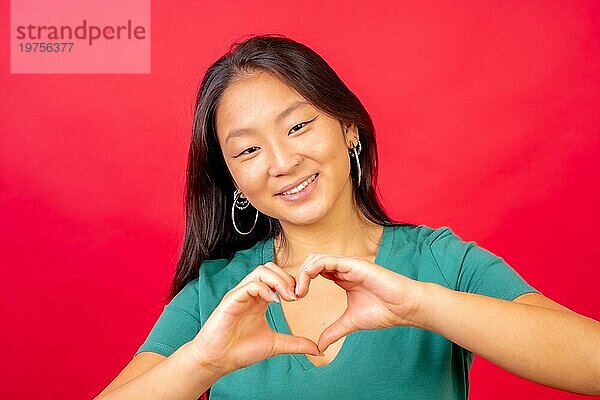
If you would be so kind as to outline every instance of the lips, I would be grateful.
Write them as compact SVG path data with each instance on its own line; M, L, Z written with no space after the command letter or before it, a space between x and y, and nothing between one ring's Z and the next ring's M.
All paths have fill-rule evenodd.
M314 173L314 174L309 175L302 178L291 184L285 186L280 190L281 191L275 194L277 195L281 195L282 193L292 189L296 187L306 180L313 176L314 175L318 175L318 173Z

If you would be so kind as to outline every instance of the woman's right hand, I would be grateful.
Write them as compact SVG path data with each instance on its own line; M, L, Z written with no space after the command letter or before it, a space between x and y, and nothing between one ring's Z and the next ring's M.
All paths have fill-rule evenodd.
M285 353L304 353L315 355L320 353L316 343L307 338L274 332L268 325L265 314L268 304L273 301L277 301L273 290L277 291L281 297L289 301L298 300L294 294L295 279L272 261L255 268L224 296L219 304L211 314L197 335L190 343L200 363L223 375L273 356Z

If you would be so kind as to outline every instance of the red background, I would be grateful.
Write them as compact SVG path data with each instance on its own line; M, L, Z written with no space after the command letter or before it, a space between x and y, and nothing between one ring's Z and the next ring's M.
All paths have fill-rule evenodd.
M600 88L600 1L383 2L372 8L358 1L277 3L237 1L213 4L188 0L152 2L152 74L11 75L9 67L9 7L3 1L0 24L5 27L0 44L0 264L0 302L3 361L0 365L0 399L50 398L77 399L94 397L129 361L162 310L183 233L183 186L194 93L205 69L243 34L278 32L305 43L321 54L363 102L376 123L380 155L380 187L387 207L399 220L453 228L456 233L500 255L543 294L586 316L600 320L600 305L595 289L600 277L596 229L599 224ZM582 397L523 380L476 356L471 375L471 398L565 399Z

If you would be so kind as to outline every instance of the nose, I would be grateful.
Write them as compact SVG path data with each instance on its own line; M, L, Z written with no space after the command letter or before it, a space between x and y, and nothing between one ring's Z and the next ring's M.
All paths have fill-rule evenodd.
M269 174L272 176L284 175L292 172L297 166L301 158L293 147L280 142L271 146L269 161Z

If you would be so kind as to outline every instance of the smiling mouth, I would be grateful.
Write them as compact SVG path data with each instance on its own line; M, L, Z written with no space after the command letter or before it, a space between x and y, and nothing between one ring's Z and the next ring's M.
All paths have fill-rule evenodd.
M294 188L277 194L278 196L282 196L291 195L301 192L307 187L316 179L319 174L320 173L315 173L308 178L303 182L301 184Z

